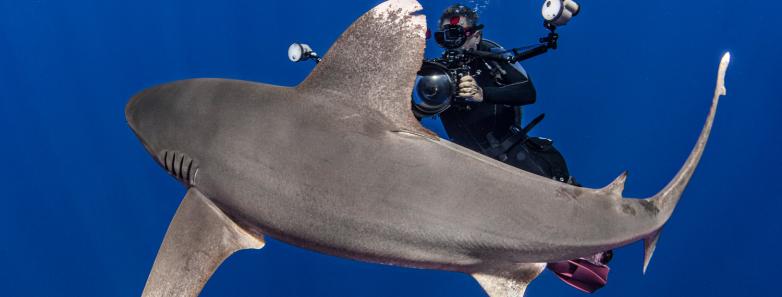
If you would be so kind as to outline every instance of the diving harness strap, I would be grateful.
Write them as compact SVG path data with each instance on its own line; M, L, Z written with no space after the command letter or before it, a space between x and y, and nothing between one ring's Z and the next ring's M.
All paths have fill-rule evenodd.
M504 162L507 158L506 153L517 144L527 139L528 132L530 131L544 119L545 114L540 114L535 118L526 126L522 129L515 125L511 126L511 135L503 141L501 142L497 140L493 133L488 133L487 138L491 147L484 150L484 154Z

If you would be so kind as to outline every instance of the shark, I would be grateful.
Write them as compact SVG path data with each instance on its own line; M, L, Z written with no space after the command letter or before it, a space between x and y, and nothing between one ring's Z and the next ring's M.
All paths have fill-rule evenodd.
M387 0L359 17L334 43L322 60L304 81L292 88L238 80L206 78L177 81L145 89L131 98L124 109L128 125L155 161L188 189L168 228L141 296L196 296L220 264L237 250L263 248L265 235L296 246L349 259L407 267L453 271L472 275L490 297L520 296L549 262L570 259L644 241L644 272L649 263L664 225L670 218L701 157L710 133L720 96L725 95L724 78L731 55L725 54L719 65L716 90L702 132L681 169L661 191L649 198L623 198L626 173L601 189L577 187L531 174L442 139L419 124L411 112L410 94L424 55L426 24L421 5L415 0Z

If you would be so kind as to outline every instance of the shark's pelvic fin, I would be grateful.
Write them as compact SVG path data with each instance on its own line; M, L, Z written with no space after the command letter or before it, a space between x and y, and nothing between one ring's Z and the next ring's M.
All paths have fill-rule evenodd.
M224 214L220 209L198 190L194 188L190 188L180 205L167 231L142 294L143 297L192 296L197 296L207 281L216 269L228 256L241 249L261 249L265 244L262 236L252 234L244 230Z
M406 131L436 139L436 135L419 124L411 112L411 95L416 75L422 64L425 45L426 16L415 14L423 8L416 0L392 0L381 3L355 21L339 38L328 51L312 73L297 87L299 91L335 94L328 100L342 100L338 104L354 105L366 111L368 116L384 116L393 126L395 131Z
M472 276L482 287L489 297L523 297L527 287L546 267L546 263L527 263L525 264L520 264L512 268L494 269L488 272L473 273Z

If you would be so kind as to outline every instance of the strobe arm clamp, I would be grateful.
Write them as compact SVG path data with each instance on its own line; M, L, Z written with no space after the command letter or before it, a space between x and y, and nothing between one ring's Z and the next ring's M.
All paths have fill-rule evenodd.
M544 21L544 27L549 30L549 32L547 36L539 39L539 42L545 44L548 48L553 49L557 49L559 36L556 32L556 27L555 25L551 23L546 21L545 23Z

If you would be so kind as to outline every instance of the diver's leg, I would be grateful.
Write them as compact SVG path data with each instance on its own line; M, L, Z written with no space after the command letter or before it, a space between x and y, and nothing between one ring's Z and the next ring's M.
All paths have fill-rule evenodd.
M561 279L572 286L580 290L591 293L603 287L607 282L607 276L610 269L607 265L610 261L613 255L613 251L609 250L585 257L547 264L547 268L553 272ZM567 165L563 156L554 146L552 140L541 138L530 138L526 144L529 152L533 154L533 159L540 163L539 167L544 168L547 177L579 187L581 186L570 174Z

